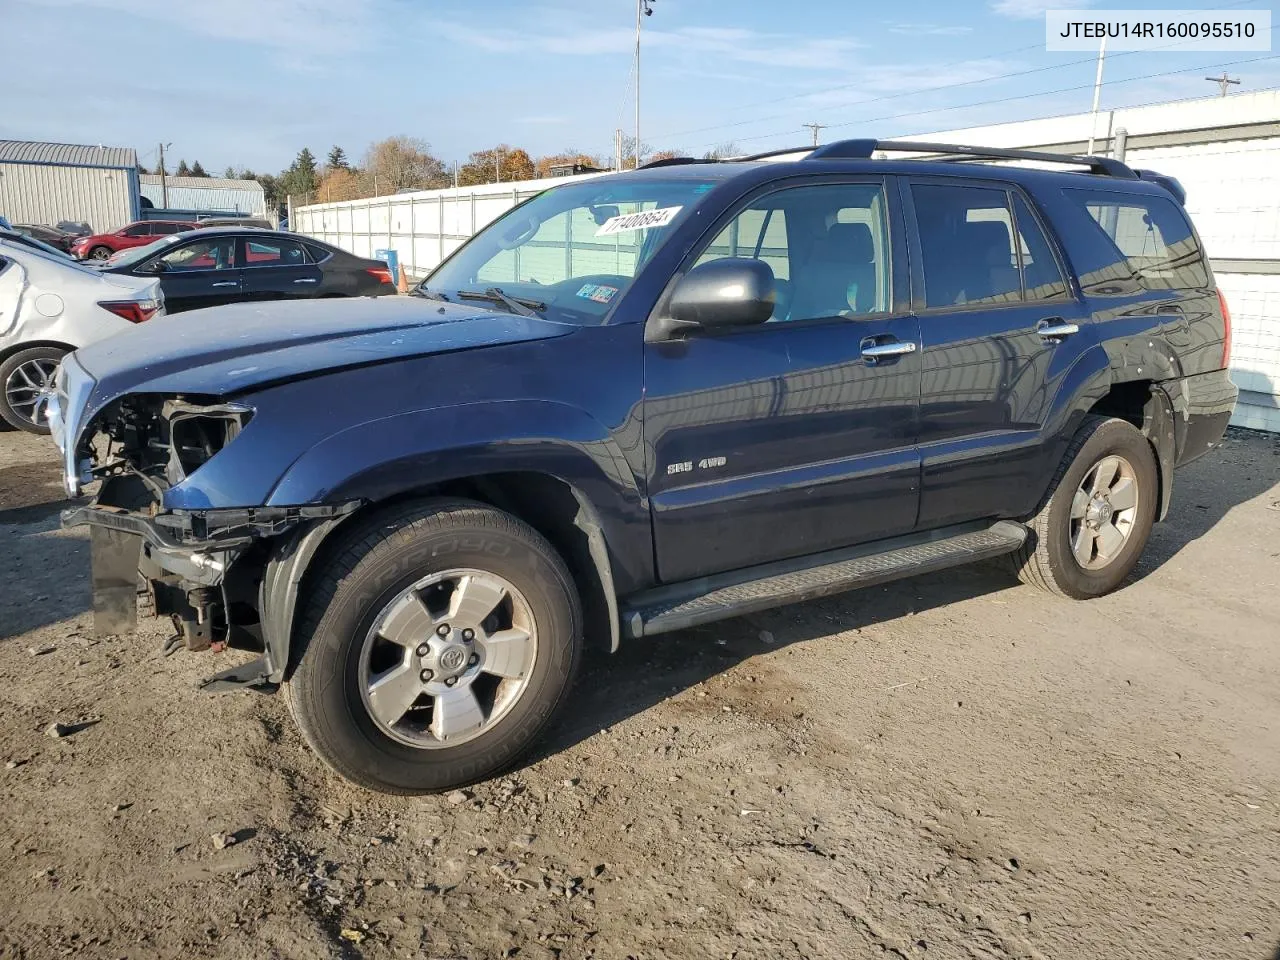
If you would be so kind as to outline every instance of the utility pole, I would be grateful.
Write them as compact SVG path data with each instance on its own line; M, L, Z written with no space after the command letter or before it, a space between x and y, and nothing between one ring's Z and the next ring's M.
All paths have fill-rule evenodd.
M158 146L159 160L159 171L161 180L162 194L162 208L168 210L167 179L167 173L164 160L164 152L166 147L172 145L161 142Z
M500 164L501 150L496 148L495 149L494 153L495 175L495 183L501 183L500 174Z
M1106 35L1104 34L1100 41L1091 113L1091 126L1086 155L1092 155L1094 151L1097 115L1099 106L1105 56Z
M1241 81L1238 79L1230 79L1225 69L1222 77L1206 77L1205 79L1220 85L1221 93L1221 97L1226 97L1228 93L1228 89L1229 85L1239 85Z
M637 0L635 55L635 168L639 168L641 164L641 127L640 122L641 106L641 28L643 17L652 15L652 0Z
M614 146L614 168L617 172L622 170L622 155L623 131L621 128L615 129Z
M825 128L826 125L815 123L806 123L801 126L812 130L813 146L816 147L819 145L819 131Z

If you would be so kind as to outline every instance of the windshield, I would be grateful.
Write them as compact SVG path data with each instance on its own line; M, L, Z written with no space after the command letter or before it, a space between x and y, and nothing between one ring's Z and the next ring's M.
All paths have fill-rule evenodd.
M510 301L513 297L526 307L549 319L584 324L597 324L629 286L640 269L677 225L714 185L715 180L604 178L547 190L486 227L428 277L415 293L474 303L488 301L500 309L516 311Z
M127 249L111 256L109 262L111 267L131 267L185 238L182 234L172 234L160 238L146 245Z

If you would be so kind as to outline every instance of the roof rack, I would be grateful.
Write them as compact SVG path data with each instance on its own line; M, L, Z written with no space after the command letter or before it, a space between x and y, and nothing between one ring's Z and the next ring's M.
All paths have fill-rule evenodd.
M931 155L926 158L948 162L979 161L992 159L1029 160L1089 167L1091 173L1126 179L1139 179L1138 175L1121 161L1107 157L1060 154L1037 151L909 141L883 141L872 139L852 139L833 142L816 147L809 145L777 149L741 157L729 158L729 162L751 162L791 154L805 154L803 160L844 159L870 159L878 152L909 152ZM701 163L718 161L676 157L652 162L641 168L690 163Z

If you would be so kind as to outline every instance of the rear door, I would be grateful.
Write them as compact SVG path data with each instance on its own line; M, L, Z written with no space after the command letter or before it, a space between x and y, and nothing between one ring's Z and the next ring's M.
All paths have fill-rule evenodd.
M915 441L920 376L917 323L907 297L906 249L894 184L879 177L826 178L767 192L744 201L684 267L722 257L752 257L770 265L780 291L774 317L764 324L645 345L644 427L655 545L660 577L669 582L822 551L908 532L914 527L917 505L918 456ZM868 360L873 345L886 355Z
M242 299L242 272L236 258L236 239L232 236L217 236L194 239L170 248L162 255L140 265L134 273L159 276L165 297L166 312L173 313L229 303Z
M913 178L905 189L912 222L913 284L922 337L920 440L922 470L919 527L927 529L949 523L1033 511L1042 479L1045 425L1063 377L1093 339L1087 309L1067 284L1062 259L1033 207L1016 185L945 178Z
M240 244L244 267L244 294L246 299L257 301L314 297L319 293L322 279L321 268L309 258L302 243L291 238L265 233L261 236L251 235L241 237Z

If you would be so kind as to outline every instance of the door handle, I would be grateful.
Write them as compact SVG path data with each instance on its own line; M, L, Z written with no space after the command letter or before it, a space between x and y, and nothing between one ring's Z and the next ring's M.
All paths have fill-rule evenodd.
M873 364L881 360L893 358L914 353L918 347L914 341L892 341L884 343L876 343L873 338L869 338L861 344L861 355L868 364Z
M1079 332L1078 324L1064 321L1060 318L1049 318L1041 321L1037 326L1037 332L1042 340L1049 341L1061 339Z
M303 278L301 279L297 279L293 281L295 284L306 283L314 283L319 282L313 278Z
M239 285L237 281L222 281L220 282L216 282L212 284L212 287L234 287Z

